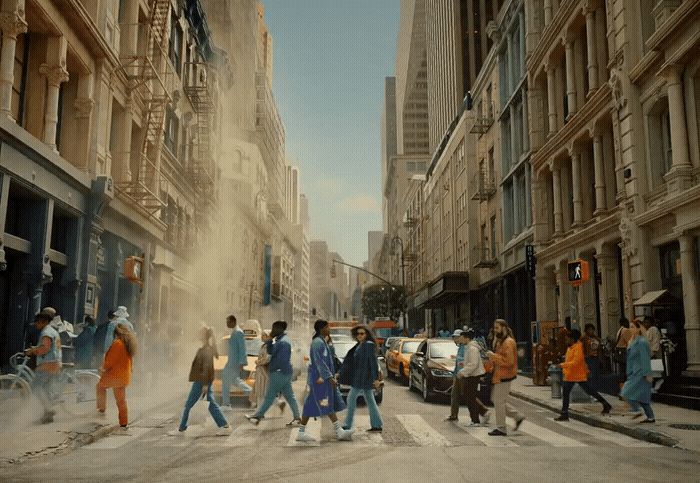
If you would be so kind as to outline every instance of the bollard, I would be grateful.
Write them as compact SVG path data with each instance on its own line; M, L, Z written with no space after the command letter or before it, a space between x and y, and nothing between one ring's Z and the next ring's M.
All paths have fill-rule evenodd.
M560 399L562 396L562 371L560 367L555 364L551 364L548 370L551 388L551 397L554 399Z

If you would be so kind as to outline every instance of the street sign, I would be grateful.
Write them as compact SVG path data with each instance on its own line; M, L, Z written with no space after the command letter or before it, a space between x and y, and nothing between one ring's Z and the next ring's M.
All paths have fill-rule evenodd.
M536 260L535 253L533 245L526 245L526 270L530 275L534 275L536 270Z
M589 280L589 266L587 261L580 259L578 259L568 263L568 281L574 286L580 286L585 282Z

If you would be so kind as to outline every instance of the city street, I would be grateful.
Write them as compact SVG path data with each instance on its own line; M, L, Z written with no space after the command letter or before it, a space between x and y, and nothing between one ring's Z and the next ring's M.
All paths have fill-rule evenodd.
M190 481L229 480L266 481L279 479L287 481L451 481L595 481L690 481L697 477L700 467L697 453L655 445L575 421L560 423L552 421L553 413L514 399L516 407L528 417L519 430L504 438L488 437L486 428L467 428L468 414L463 406L458 424L442 421L450 409L445 401L425 404L418 394L392 380L387 380L381 409L385 431L380 434L364 433L369 424L366 408L360 408L356 422L357 430L351 442L335 441L328 420L310 422L307 431L322 438L320 444L294 442L297 430L284 427L290 416L288 409L281 417L275 407L258 427L251 426L242 415L247 411L239 406L229 413L234 430L229 437L213 437L213 427L209 417L204 428L193 423L184 437L169 436L167 432L176 427L182 401L175 399L132 424L129 436L112 435L70 453L39 458L2 468L3 480L24 480L73 479L91 481ZM204 406L201 402L193 412L193 417L203 420ZM303 388L297 382L296 389L299 395Z

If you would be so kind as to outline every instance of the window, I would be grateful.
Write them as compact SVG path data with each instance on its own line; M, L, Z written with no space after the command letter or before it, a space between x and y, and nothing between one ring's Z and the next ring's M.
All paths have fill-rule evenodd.
M672 163L672 151L670 127L670 120L667 99L662 99L653 106L647 117L648 137L648 149L651 171L651 177L653 186L658 186L664 183L663 176L670 170Z
M173 110L171 108L167 108L166 113L164 138L164 142L172 154L177 155L179 127L179 121Z
M21 34L17 36L14 64L14 80L12 88L12 99L11 104L12 114L18 125L24 126L24 111L26 84L27 83L29 48L29 38L27 34Z
M490 234L491 238L490 243L490 252L491 258L495 258L497 249L496 248L496 217L497 216L493 215L490 220L490 228L491 232Z
M169 58L179 76L181 73L182 49L183 31L178 18L173 11L171 18L171 28L169 42Z
M489 172L488 170L489 180L490 182L494 183L496 178L495 175L494 148L493 146L489 149L488 154L488 166Z
M672 148L671 143L670 120L669 110L667 109L660 115L661 127L662 165L663 171L666 174L671 169L672 163Z

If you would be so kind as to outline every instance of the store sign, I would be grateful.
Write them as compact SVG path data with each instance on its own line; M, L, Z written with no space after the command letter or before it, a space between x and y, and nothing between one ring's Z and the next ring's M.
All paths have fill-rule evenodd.
M534 276L536 269L536 260L535 253L533 245L526 245L526 269L528 273L532 276Z

